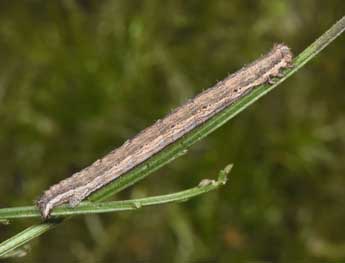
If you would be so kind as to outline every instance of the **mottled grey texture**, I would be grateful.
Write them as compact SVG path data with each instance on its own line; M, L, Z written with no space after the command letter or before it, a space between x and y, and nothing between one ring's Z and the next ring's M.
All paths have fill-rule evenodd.
M131 169L140 164L204 122L236 101L245 94L254 88L264 83L271 81L271 77L280 77L280 70L290 66L292 59L292 55L289 48L282 44L278 44L266 55L262 57L216 84L216 85L201 93L178 108L161 120L156 121L153 125L145 129L133 138L127 141L120 147L114 150L104 157L96 161L91 165L56 184L43 193L37 204L44 219L48 218L51 211L54 207L64 203L68 203L73 207L77 205L85 198L93 192L114 180Z

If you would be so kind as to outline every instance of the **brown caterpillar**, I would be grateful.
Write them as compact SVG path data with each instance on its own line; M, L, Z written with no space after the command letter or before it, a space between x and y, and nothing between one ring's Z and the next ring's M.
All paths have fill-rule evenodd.
M285 45L277 43L269 53L263 56L247 66L225 78L214 86L201 93L178 108L161 120L159 120L151 126L143 130L139 134L105 156L84 169L63 180L47 189L36 203L40 211L43 219L48 219L52 209L60 204L67 203L73 208L93 192L114 180L151 157L192 130L235 102L254 88L265 83L272 83L272 77L281 77L281 70L291 66L293 56L289 48Z

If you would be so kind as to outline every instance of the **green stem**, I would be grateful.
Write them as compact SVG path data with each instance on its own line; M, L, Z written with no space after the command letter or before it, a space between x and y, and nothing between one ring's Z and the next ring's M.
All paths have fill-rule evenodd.
M89 199L91 201L101 201L106 199L118 192L132 185L177 158L186 153L187 149L197 142L216 130L249 106L275 88L296 72L320 52L345 30L345 17L343 17L294 59L293 64L293 68L285 70L283 78L278 79L274 85L262 85L256 88L246 96L242 97L239 101L224 110L173 144L163 150L142 164L113 182L91 195Z
M144 206L162 204L172 202L182 202L194 197L216 189L227 182L227 176L231 170L232 165L229 165L219 172L218 180L204 180L196 187L183 191L171 194L132 200L101 203L85 203L73 209L67 207L57 208L52 214L53 217L51 221L31 226L23 231L1 243L0 246L0 257L3 257L7 255L15 249L25 244L61 223L66 219L53 216L67 216L80 214L101 213L137 209ZM1 209L0 216L3 219L7 219L29 217L39 217L40 215L36 207L19 207L17 208L7 208Z
M228 108L221 112L211 119L176 142L148 160L117 180L99 190L88 199L91 201L101 201L144 178L153 172L185 153L189 147L209 134L224 124L257 100L275 88L296 72L320 52L345 30L345 17L343 17L319 38L294 59L293 68L289 69L284 72L284 77L280 79L273 85L263 85L255 89L250 93ZM38 225L32 226L13 237L0 244L0 255L3 255L28 242L32 239L42 234L52 228L56 226L59 222L53 223L45 223Z
M171 194L157 196L144 198L121 201L104 202L98 203L83 202L75 208L71 208L65 205L55 209L52 213L51 217L62 216L66 216L87 214L116 212L121 211L132 210L147 206L157 205L166 203L187 201L189 199L213 190L226 183L226 178L223 173L229 174L232 165L230 165L223 171L222 171L217 181L213 180L208 180L204 181L198 186L182 191ZM5 220L22 218L37 217L41 216L36 206L27 206L25 207L4 208L0 209L0 220Z

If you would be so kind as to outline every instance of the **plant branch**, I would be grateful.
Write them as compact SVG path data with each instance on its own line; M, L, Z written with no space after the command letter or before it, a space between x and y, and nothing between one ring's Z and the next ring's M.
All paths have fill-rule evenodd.
M57 208L52 214L52 216L68 216L82 214L102 213L118 211L132 210L147 206L175 202L181 202L189 200L189 199L216 189L225 184L227 180L227 176L230 172L232 168L232 165L228 165L221 171L219 173L217 180L212 180L206 179L201 181L198 186L187 190L171 194L132 200L107 202L103 203L84 203L74 209L70 208L66 206ZM5 257L19 247L25 244L61 223L65 221L65 219L61 217L53 217L51 221L40 224L34 225L30 227L10 238L0 244L0 258ZM29 206L28 207L6 208L0 210L0 219L5 220L16 218L39 217L40 215L36 207Z
M94 202L104 200L144 178L153 172L187 152L187 149L200 140L223 125L239 113L263 96L275 88L296 72L320 52L345 30L345 17L343 17L326 32L294 59L292 69L288 69L284 71L284 76L278 80L274 85L263 85L258 87L246 96L242 97L239 101L221 112L196 129L191 132L170 146L166 148L145 162L119 178L112 183L104 187L90 196L89 200ZM32 226L0 244L0 255L4 255L34 238L53 228L64 220L59 220L56 222L44 223Z
M228 165L225 169L221 171L217 180L212 180L206 179L200 182L198 186L182 191L170 194L144 198L120 201L104 202L83 202L75 208L71 208L67 205L60 206L53 211L51 217L63 216L80 215L99 213L105 213L123 211L132 210L147 206L163 204L167 203L188 201L189 199L216 189L226 183L226 176L230 171L233 165ZM27 206L25 207L4 208L0 209L0 220L6 220L22 218L41 217L39 210L34 206Z

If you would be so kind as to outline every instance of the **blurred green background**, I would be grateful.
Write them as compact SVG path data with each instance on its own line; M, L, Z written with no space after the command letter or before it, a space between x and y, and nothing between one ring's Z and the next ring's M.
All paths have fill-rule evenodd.
M0 1L0 207L30 205L50 185L85 167L185 101L269 50L275 42L285 42L296 55L344 14L345 2L341 0L327 1L300 0L164 1L153 0L141 1L109 0L49 1ZM188 154L161 169L145 180L118 195L118 199L139 197L173 192L193 186L204 178L213 178L228 162L235 165L228 184L221 189L185 203L147 208L136 211L74 218L30 243L25 262L115 262L147 261L152 262L225 262L247 260L267 260L283 262L321 260L345 260L345 141L344 36L342 36L289 80L213 134L193 147ZM38 220L18 220L9 225L0 225L0 237L4 240Z

